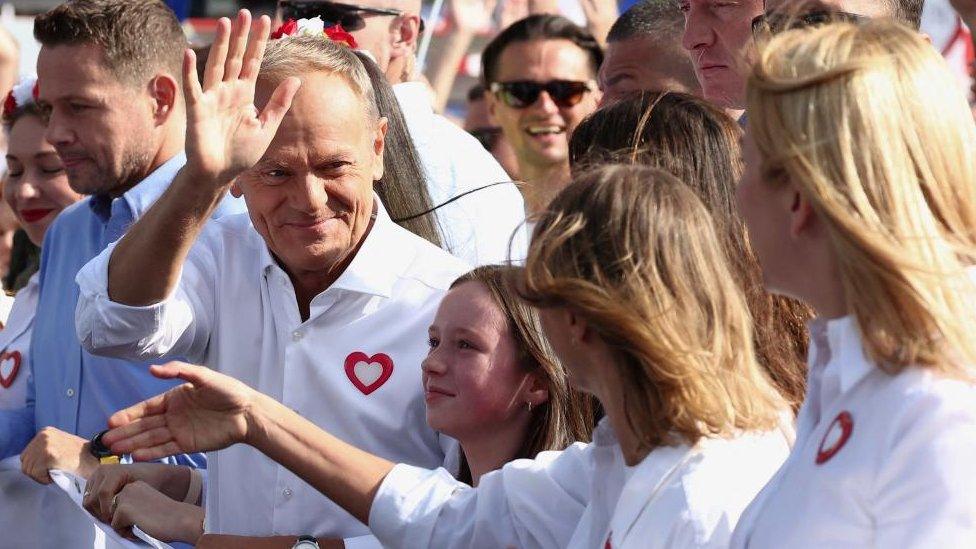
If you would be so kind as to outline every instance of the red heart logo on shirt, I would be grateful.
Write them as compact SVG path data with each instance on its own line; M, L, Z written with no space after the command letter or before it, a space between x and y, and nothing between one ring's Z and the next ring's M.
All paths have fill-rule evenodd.
M354 352L345 359L345 371L352 384L365 395L369 395L383 385L392 375L394 368L393 361L388 355L381 353L369 356L362 352Z
M0 386L7 388L11 387L19 371L22 359L20 351L6 352L0 353Z
M820 465L826 462L839 452L851 436L853 428L853 419L851 414L846 411L842 411L832 422L825 433L820 445L815 464Z

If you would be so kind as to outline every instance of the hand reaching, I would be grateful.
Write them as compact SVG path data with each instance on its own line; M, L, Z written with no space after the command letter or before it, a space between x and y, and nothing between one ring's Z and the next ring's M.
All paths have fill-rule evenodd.
M607 34L619 15L619 9L617 4L617 0L581 0L581 6L585 14L587 21L587 28L600 44L605 48Z
M102 440L115 453L132 453L135 460L142 461L156 459L176 454L218 450L246 440L251 426L250 414L258 393L243 383L204 367L177 362L172 362L162 366L151 366L151 374L162 379L181 379L187 382L164 393L116 413L108 420L112 430L105 434Z
M226 17L218 20L217 35L206 63L202 86L196 74L196 59L193 50L187 50L184 57L184 90L187 106L187 127L186 148L188 160L188 169L220 186L227 185L238 175L255 164L265 152L289 108L301 82L296 78L289 78L280 83L260 115L254 105L255 84L270 32L270 19L263 15L257 22L255 36L248 40L251 28L251 14L241 9L233 26Z

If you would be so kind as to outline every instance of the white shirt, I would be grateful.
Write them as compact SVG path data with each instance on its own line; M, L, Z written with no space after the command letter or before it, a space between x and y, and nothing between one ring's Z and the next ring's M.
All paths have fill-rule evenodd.
M39 294L38 275L35 273L18 293L6 319L4 328L0 332L0 410L23 408L26 403L28 379L30 374L29 353L31 334Z
M296 296L288 275L277 264L247 215L231 216L209 224L188 255L176 292L162 303L147 307L130 307L111 302L105 293L111 247L83 268L77 277L81 292L76 318L79 339L93 352L144 360L177 355L227 374L272 397L341 439L384 458L434 468L456 454L456 442L437 434L426 425L420 366L428 351L427 330L440 300L453 280L468 269L461 261L393 223L377 201L378 217L354 259L335 283L311 301L309 320L300 320ZM239 445L208 455L207 532L258 536L305 534L336 538L368 534L367 528L298 477L248 446Z
M562 452L542 452L535 460L519 459L483 476L475 489L456 481L444 470L431 471L398 464L384 480L372 504L369 525L384 547L489 548L559 548L600 549L608 547L653 549L658 548L726 547L739 515L779 467L789 452L787 438L779 431L762 434L747 434L731 440L707 439L694 446L663 447L653 450L640 464L628 468L606 418L595 431L593 444L577 443Z
M923 368L911 367L893 376L879 369L865 356L855 319L850 317L811 323L811 362L807 396L799 414L796 444L788 461L745 513L734 536L733 548L805 548L876 547L882 548L973 547L976 540L976 386L942 378Z
M472 136L452 122L433 112L430 96L423 83L407 82L392 86L417 152L427 176L428 188L434 207L467 192L492 183L510 181L510 177L487 150ZM520 192L514 184L503 184L475 191L438 209L437 219L448 248L455 255L474 265L505 263L511 258L520 260L527 255L528 239L523 226L525 219L524 203Z

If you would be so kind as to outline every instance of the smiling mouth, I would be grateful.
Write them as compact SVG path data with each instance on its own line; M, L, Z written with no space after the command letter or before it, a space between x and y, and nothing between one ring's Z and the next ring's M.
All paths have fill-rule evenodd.
M565 127L557 125L533 125L527 127L525 131L532 137L540 136L557 135L565 133Z

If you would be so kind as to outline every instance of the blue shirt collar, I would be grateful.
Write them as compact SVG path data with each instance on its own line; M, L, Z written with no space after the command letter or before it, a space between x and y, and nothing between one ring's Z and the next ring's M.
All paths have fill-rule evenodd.
M128 207L127 215L135 219L141 217L162 194L186 163L186 155L182 151L156 169L144 179L118 198L114 199L107 195L92 195L89 205L94 214L104 223L119 214L121 208Z

